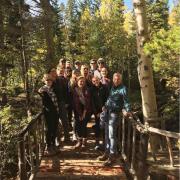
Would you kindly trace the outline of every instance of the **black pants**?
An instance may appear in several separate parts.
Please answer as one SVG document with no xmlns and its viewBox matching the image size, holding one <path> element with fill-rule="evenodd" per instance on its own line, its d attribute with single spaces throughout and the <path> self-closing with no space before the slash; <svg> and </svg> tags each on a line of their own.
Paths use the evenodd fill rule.
<svg viewBox="0 0 180 180">
<path fill-rule="evenodd" d="M 55 145 L 55 139 L 57 134 L 58 124 L 58 114 L 55 112 L 44 112 L 45 119 L 46 131 L 46 142 L 48 147 L 52 146 L 50 145 Z"/>
<path fill-rule="evenodd" d="M 69 105 L 67 108 L 67 112 L 69 124 L 69 126 L 71 126 L 72 120 L 72 116 L 73 110 L 72 105 Z"/>
<path fill-rule="evenodd" d="M 94 129 L 95 133 L 95 137 L 98 138 L 100 137 L 101 130 L 100 127 L 100 118 L 95 116 L 95 125 Z"/>
<path fill-rule="evenodd" d="M 69 140 L 70 137 L 69 132 L 69 125 L 68 121 L 67 110 L 65 106 L 66 105 L 62 103 L 60 107 L 59 116 L 60 119 L 63 127 L 64 133 L 64 138 L 65 140 Z"/>
<path fill-rule="evenodd" d="M 82 120 L 80 120 L 78 115 L 76 113 L 75 115 L 75 128 L 78 138 L 87 138 L 87 124 L 89 121 L 91 117 L 89 114 L 86 114 L 85 118 Z"/>
</svg>

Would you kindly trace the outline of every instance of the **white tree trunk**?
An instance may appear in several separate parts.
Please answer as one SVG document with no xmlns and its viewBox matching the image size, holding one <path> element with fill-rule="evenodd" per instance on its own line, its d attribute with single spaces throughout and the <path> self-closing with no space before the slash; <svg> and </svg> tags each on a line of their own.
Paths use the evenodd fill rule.
<svg viewBox="0 0 180 180">
<path fill-rule="evenodd" d="M 152 68 L 152 61 L 150 57 L 146 56 L 143 49 L 144 45 L 148 40 L 149 38 L 148 33 L 148 29 L 146 15 L 145 1 L 143 0 L 133 0 L 134 10 L 136 18 L 137 26 L 137 39 L 138 55 L 139 59 L 138 64 L 138 76 L 140 84 L 141 89 L 142 103 L 143 112 L 144 120 L 147 122 L 151 123 L 157 121 L 158 115 L 157 110 L 156 97 L 155 93 L 153 77 Z"/>
</svg>

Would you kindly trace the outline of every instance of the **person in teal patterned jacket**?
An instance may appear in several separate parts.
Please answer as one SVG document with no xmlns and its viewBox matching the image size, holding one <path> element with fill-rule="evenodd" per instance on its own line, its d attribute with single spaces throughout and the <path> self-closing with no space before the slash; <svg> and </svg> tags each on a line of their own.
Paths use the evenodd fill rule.
<svg viewBox="0 0 180 180">
<path fill-rule="evenodd" d="M 127 92 L 126 88 L 122 83 L 122 75 L 119 73 L 115 73 L 113 76 L 113 85 L 110 92 L 109 96 L 102 110 L 107 113 L 107 120 L 105 123 L 105 152 L 101 157 L 100 155 L 99 160 L 105 161 L 104 165 L 106 166 L 110 166 L 111 165 L 115 162 L 117 154 L 117 131 L 119 124 L 120 118 L 120 114 L 122 111 L 124 116 L 128 116 L 131 115 L 129 102 L 128 101 Z"/>
</svg>

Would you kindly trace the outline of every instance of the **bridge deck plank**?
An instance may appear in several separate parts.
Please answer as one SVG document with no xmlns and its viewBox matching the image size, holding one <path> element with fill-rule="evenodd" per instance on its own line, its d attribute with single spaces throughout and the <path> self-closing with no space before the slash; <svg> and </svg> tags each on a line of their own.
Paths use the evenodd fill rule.
<svg viewBox="0 0 180 180">
<path fill-rule="evenodd" d="M 98 151 L 98 152 L 94 150 L 94 140 L 92 138 L 88 141 L 87 148 L 83 149 L 79 151 L 73 149 L 73 144 L 72 144 L 68 146 L 61 147 L 60 152 L 60 153 L 53 156 L 47 157 L 43 157 L 41 163 L 39 170 L 36 176 L 35 180 L 41 180 L 70 179 L 76 180 L 77 179 L 94 180 L 98 179 L 111 180 L 126 180 L 127 178 L 124 169 L 123 164 L 120 158 L 118 158 L 116 163 L 111 167 L 103 167 L 102 162 L 97 160 L 97 157 L 103 152 Z M 89 127 L 91 126 L 90 124 Z"/>
</svg>

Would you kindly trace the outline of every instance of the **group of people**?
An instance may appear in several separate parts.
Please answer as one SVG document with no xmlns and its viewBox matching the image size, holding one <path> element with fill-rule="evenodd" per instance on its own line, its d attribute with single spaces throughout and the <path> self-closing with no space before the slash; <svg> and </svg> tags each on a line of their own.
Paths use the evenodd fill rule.
<svg viewBox="0 0 180 180">
<path fill-rule="evenodd" d="M 64 138 L 64 143 L 71 141 L 70 136 L 70 131 L 74 132 L 73 133 L 72 141 L 77 141 L 74 147 L 76 149 L 85 148 L 87 145 L 87 140 L 88 136 L 87 131 L 87 125 L 94 114 L 95 124 L 93 127 L 95 134 L 95 149 L 100 149 L 100 138 L 102 134 L 104 138 L 104 154 L 97 159 L 104 161 L 104 165 L 107 166 L 111 165 L 115 162 L 117 155 L 117 132 L 121 111 L 126 116 L 131 115 L 130 108 L 128 101 L 126 88 L 122 83 L 122 78 L 121 74 L 117 72 L 113 74 L 112 82 L 108 75 L 108 69 L 103 58 L 89 60 L 91 65 L 83 64 L 79 61 L 75 61 L 73 66 L 70 61 L 62 58 L 56 68 L 50 69 L 47 74 L 44 74 L 43 79 L 44 85 L 38 91 L 42 98 L 44 115 L 46 124 L 46 140 L 47 146 L 46 151 L 49 155 L 53 151 L 57 151 L 57 142 L 59 140 L 59 120 L 61 123 L 63 128 Z M 101 125 L 103 121 L 104 127 L 101 128 Z"/>
</svg>

